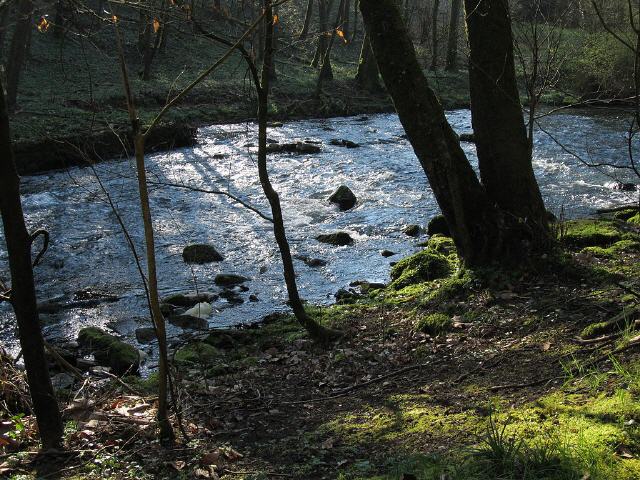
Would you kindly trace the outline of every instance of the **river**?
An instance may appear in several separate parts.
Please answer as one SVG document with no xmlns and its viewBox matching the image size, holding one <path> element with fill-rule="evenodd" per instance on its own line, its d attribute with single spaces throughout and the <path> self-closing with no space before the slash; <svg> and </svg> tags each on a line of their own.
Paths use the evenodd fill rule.
<svg viewBox="0 0 640 480">
<path fill-rule="evenodd" d="M 326 266 L 313 268 L 296 260 L 299 285 L 303 297 L 312 303 L 333 303 L 335 291 L 355 280 L 388 281 L 389 264 L 415 251 L 426 236 L 411 239 L 401 231 L 408 224 L 424 225 L 439 211 L 435 199 L 396 115 L 384 114 L 373 116 L 296 121 L 269 130 L 269 138 L 281 142 L 306 141 L 320 142 L 322 153 L 305 155 L 279 154 L 270 156 L 269 167 L 274 185 L 280 194 L 289 238 L 295 254 L 326 260 Z M 51 233 L 51 247 L 35 272 L 39 299 L 64 303 L 80 298 L 86 290 L 112 296 L 116 301 L 65 309 L 43 316 L 45 336 L 52 341 L 74 340 L 79 329 L 90 324 L 105 327 L 151 353 L 150 347 L 136 344 L 134 330 L 149 325 L 149 317 L 137 268 L 116 218 L 96 180 L 97 174 L 114 202 L 140 253 L 144 252 L 133 161 L 119 160 L 99 164 L 94 168 L 76 168 L 23 178 L 23 204 L 30 228 L 45 228 Z M 211 328 L 255 322 L 272 312 L 286 309 L 281 266 L 270 223 L 226 197 L 176 188 L 153 185 L 151 199 L 157 243 L 159 283 L 162 294 L 192 291 L 218 292 L 212 280 L 217 273 L 238 273 L 250 278 L 239 305 L 219 298 L 209 321 Z M 634 201 L 638 194 L 613 190 L 614 181 L 633 182 L 633 177 L 618 169 L 599 170 L 584 167 L 568 150 L 592 162 L 627 163 L 626 114 L 575 111 L 542 118 L 541 126 L 565 147 L 538 130 L 535 143 L 534 168 L 548 209 L 569 218 L 591 215 L 595 209 Z M 256 127 L 252 123 L 202 127 L 197 146 L 147 156 L 151 180 L 208 189 L 227 190 L 270 215 L 258 179 L 255 153 Z M 223 262 L 189 266 L 182 261 L 182 248 L 189 243 L 212 243 L 225 257 Z M 12 354 L 18 352 L 13 314 L 8 305 L 0 304 L 0 340 Z M 356 208 L 341 213 L 326 200 L 341 183 L 349 186 L 359 199 Z M 355 240 L 354 246 L 334 247 L 317 242 L 316 235 L 337 230 L 348 231 Z M 458 110 L 446 114 L 459 133 L 471 131 L 470 111 Z M 7 280 L 8 270 L 6 249 L 0 233 L 0 278 Z M 329 144 L 331 139 L 346 139 L 361 145 L 351 149 Z M 475 163 L 474 144 L 462 143 L 467 154 Z M 168 335 L 178 339 L 184 331 L 170 325 Z M 380 255 L 383 248 L 397 253 L 388 259 Z"/>
</svg>

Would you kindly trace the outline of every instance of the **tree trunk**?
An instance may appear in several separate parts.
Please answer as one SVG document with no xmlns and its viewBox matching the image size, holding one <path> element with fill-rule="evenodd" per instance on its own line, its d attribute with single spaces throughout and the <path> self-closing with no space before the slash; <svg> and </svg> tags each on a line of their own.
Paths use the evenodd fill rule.
<svg viewBox="0 0 640 480">
<path fill-rule="evenodd" d="M 309 31 L 311 22 L 313 15 L 313 6 L 314 0 L 308 0 L 308 1 L 303 28 L 299 35 L 299 39 L 302 40 L 306 39 Z"/>
<path fill-rule="evenodd" d="M 9 112 L 14 112 L 16 105 L 18 88 L 20 76 L 27 52 L 27 46 L 29 42 L 33 5 L 31 0 L 21 0 L 18 5 L 17 21 L 10 48 L 7 65 L 7 94 L 6 101 Z"/>
<path fill-rule="evenodd" d="M 533 220 L 513 214 L 519 200 L 515 198 L 513 206 L 506 201 L 504 207 L 480 183 L 460 146 L 457 136 L 447 121 L 442 107 L 431 88 L 418 63 L 413 45 L 394 0 L 361 0 L 361 9 L 380 71 L 406 133 L 426 174 L 437 201 L 447 221 L 460 256 L 466 265 L 479 266 L 496 262 L 506 266 L 522 262 L 531 250 L 542 244 L 538 242 L 536 216 Z M 513 168 L 510 158 L 502 158 L 502 164 L 492 174 L 499 176 L 504 170 L 501 184 L 509 191 Z M 481 131 L 487 136 L 487 126 L 494 131 L 509 128 L 499 121 L 482 126 Z M 532 174 L 531 179 L 536 189 L 530 189 L 529 204 L 536 203 L 539 190 Z M 486 161 L 478 148 L 480 166 Z M 519 112 L 520 126 L 524 132 L 523 117 Z"/>
<path fill-rule="evenodd" d="M 413 44 L 405 28 L 399 11 L 394 0 L 360 0 L 360 6 L 366 27 L 379 68 L 388 91 L 393 100 L 401 122 L 428 179 L 438 203 L 446 219 L 461 257 L 468 265 L 480 264 L 495 256 L 495 249 L 499 247 L 499 241 L 494 237 L 498 232 L 496 214 L 465 155 L 455 133 L 447 121 L 442 107 L 423 73 L 417 60 Z"/>
<path fill-rule="evenodd" d="M 260 182 L 271 207 L 273 220 L 274 233 L 282 258 L 285 281 L 289 298 L 289 303 L 297 319 L 314 339 L 323 342 L 336 338 L 337 332 L 327 329 L 308 316 L 298 293 L 295 271 L 287 237 L 278 193 L 274 189 L 269 178 L 267 162 L 267 137 L 268 99 L 270 88 L 270 70 L 273 64 L 273 24 L 272 20 L 273 13 L 271 0 L 264 0 L 265 22 L 265 44 L 263 58 L 263 66 L 261 76 L 261 85 L 257 86 L 258 96 L 258 166 Z"/>
<path fill-rule="evenodd" d="M 350 38 L 350 0 L 345 0 L 344 2 L 342 18 L 342 32 L 343 30 L 345 40 L 349 40 Z"/>
<path fill-rule="evenodd" d="M 316 68 L 319 66 L 321 61 L 324 57 L 328 44 L 328 23 L 329 9 L 330 5 L 328 0 L 318 0 L 319 22 L 319 35 L 317 48 L 313 59 L 311 65 Z"/>
<path fill-rule="evenodd" d="M 460 17 L 462 4 L 462 0 L 452 0 L 451 7 L 448 37 L 447 54 L 445 71 L 456 72 L 458 68 L 457 62 L 458 58 L 458 41 Z"/>
<path fill-rule="evenodd" d="M 531 229 L 531 239 L 534 245 L 548 243 L 546 212 L 532 166 L 532 153 L 529 146 L 515 75 L 511 22 L 507 0 L 465 0 L 466 15 L 470 49 L 469 73 L 472 120 L 482 182 L 489 196 L 500 208 L 520 221 Z"/>
<path fill-rule="evenodd" d="M 439 37 L 438 34 L 438 20 L 439 12 L 440 0 L 433 0 L 432 19 L 432 60 L 430 70 L 434 71 L 437 70 L 438 60 Z"/>
<path fill-rule="evenodd" d="M 381 86 L 379 82 L 379 70 L 373 52 L 368 34 L 365 32 L 362 44 L 357 73 L 355 78 L 358 85 L 361 89 L 372 92 L 381 90 Z"/>
<path fill-rule="evenodd" d="M 359 4 L 359 0 L 354 0 L 354 6 L 353 27 L 353 31 L 352 40 L 356 39 L 359 32 L 358 31 L 358 20 Z"/>
<path fill-rule="evenodd" d="M 15 165 L 11 143 L 8 112 L 5 100 L 2 79 L 0 74 L 0 211 L 2 219 L 11 275 L 11 290 L 10 298 L 17 320 L 19 338 L 25 364 L 30 392 L 43 449 L 61 448 L 63 429 L 61 417 L 50 379 L 38 314 L 31 256 L 31 245 L 34 238 L 28 233 L 24 220 L 19 189 L 20 180 Z"/>
<path fill-rule="evenodd" d="M 3 49 L 4 41 L 7 35 L 6 35 L 8 27 L 11 7 L 10 9 L 9 4 L 4 4 L 0 9 L 0 53 Z"/>
<path fill-rule="evenodd" d="M 144 151 L 145 145 L 145 137 L 141 132 L 141 126 L 138 118 L 130 85 L 129 77 L 124 56 L 124 50 L 119 30 L 116 23 L 116 38 L 119 60 L 134 143 L 140 203 L 144 229 L 147 266 L 147 278 L 149 294 L 149 300 L 152 320 L 158 342 L 159 352 L 159 362 L 158 411 L 157 415 L 160 434 L 159 443 L 164 446 L 170 446 L 174 444 L 175 436 L 168 415 L 168 356 L 165 326 L 165 320 L 160 308 L 157 278 L 154 234 L 152 218 L 149 201 L 149 195 L 147 183 Z"/>
<path fill-rule="evenodd" d="M 64 25 L 65 21 L 65 17 L 68 11 L 68 9 L 65 0 L 57 0 L 56 5 L 56 10 L 53 28 L 53 36 L 56 38 L 62 38 L 65 29 Z"/>
<path fill-rule="evenodd" d="M 327 47 L 323 57 L 321 70 L 319 76 L 316 91 L 316 96 L 318 96 L 322 90 L 322 86 L 325 81 L 333 80 L 334 77 L 331 62 L 331 54 L 333 46 L 335 42 L 336 33 L 338 28 L 342 22 L 344 11 L 345 0 L 341 0 L 340 4 L 338 8 L 337 16 L 332 29 Z"/>
</svg>

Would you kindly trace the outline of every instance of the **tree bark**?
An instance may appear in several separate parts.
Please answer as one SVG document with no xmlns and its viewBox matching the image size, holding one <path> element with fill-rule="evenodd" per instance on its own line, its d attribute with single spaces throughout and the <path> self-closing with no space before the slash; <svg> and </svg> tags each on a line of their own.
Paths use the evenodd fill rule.
<svg viewBox="0 0 640 480">
<path fill-rule="evenodd" d="M 379 71 L 368 34 L 365 32 L 362 44 L 357 73 L 355 78 L 358 85 L 361 89 L 373 92 L 381 90 L 381 86 L 379 80 Z"/>
<path fill-rule="evenodd" d="M 328 44 L 328 37 L 327 33 L 329 20 L 329 8 L 330 10 L 329 0 L 318 0 L 319 22 L 319 35 L 317 48 L 313 59 L 311 65 L 316 68 L 318 67 L 326 52 Z"/>
<path fill-rule="evenodd" d="M 440 0 L 433 0 L 432 19 L 432 61 L 429 69 L 433 71 L 437 70 L 438 62 L 439 39 L 438 34 L 438 20 L 439 12 Z"/>
<path fill-rule="evenodd" d="M 457 62 L 458 58 L 458 42 L 460 17 L 462 4 L 462 0 L 452 0 L 451 6 L 450 19 L 448 38 L 447 53 L 445 70 L 451 72 L 455 72 L 458 68 Z"/>
<path fill-rule="evenodd" d="M 490 198 L 503 210 L 531 229 L 531 239 L 535 244 L 548 242 L 546 212 L 532 166 L 532 153 L 529 146 L 515 75 L 511 23 L 508 0 L 465 0 L 465 4 L 470 50 L 470 62 L 469 71 L 472 120 L 482 182 Z"/>
<path fill-rule="evenodd" d="M 6 37 L 8 27 L 10 12 L 11 8 L 10 8 L 9 4 L 4 4 L 0 9 L 0 51 L 4 50 L 3 49 L 4 43 Z"/>
<path fill-rule="evenodd" d="M 334 79 L 331 61 L 331 54 L 333 46 L 335 42 L 336 34 L 338 28 L 342 22 L 344 11 L 345 0 L 341 0 L 338 9 L 337 15 L 332 29 L 327 47 L 322 60 L 322 64 L 316 89 L 316 97 L 321 93 L 323 82 Z"/>
<path fill-rule="evenodd" d="M 308 1 L 303 28 L 299 35 L 299 39 L 302 40 L 306 39 L 310 28 L 311 22 L 313 15 L 313 6 L 314 0 L 308 0 Z"/>
<path fill-rule="evenodd" d="M 31 0 L 21 0 L 18 5 L 17 20 L 12 40 L 8 57 L 7 70 L 7 95 L 6 100 L 8 111 L 13 112 L 16 106 L 18 88 L 20 76 L 27 53 L 27 46 L 29 42 L 33 5 Z"/>
<path fill-rule="evenodd" d="M 60 413 L 49 375 L 42 334 L 38 314 L 31 256 L 31 248 L 33 237 L 28 233 L 24 219 L 19 190 L 20 181 L 16 168 L 11 143 L 8 112 L 4 94 L 4 87 L 0 76 L 0 211 L 2 218 L 11 274 L 12 289 L 10 299 L 16 316 L 19 338 L 25 364 L 30 392 L 43 449 L 58 448 L 62 445 L 63 426 Z"/>
<path fill-rule="evenodd" d="M 447 121 L 442 107 L 418 63 L 413 45 L 394 0 L 360 0 L 360 7 L 382 77 L 389 93 L 393 100 L 401 122 L 432 188 L 437 201 L 447 221 L 460 255 L 468 265 L 482 264 L 488 259 L 494 257 L 500 242 L 494 235 L 499 232 L 496 214 L 465 155 L 455 133 Z"/>
<path fill-rule="evenodd" d="M 297 319 L 315 340 L 322 342 L 326 342 L 337 337 L 338 333 L 324 327 L 308 316 L 305 310 L 297 288 L 295 271 L 289 244 L 287 239 L 279 196 L 271 184 L 268 172 L 267 159 L 267 139 L 268 99 L 270 88 L 271 70 L 273 63 L 273 12 L 271 0 L 264 0 L 265 22 L 265 41 L 260 85 L 257 85 L 258 99 L 258 166 L 260 182 L 271 207 L 272 213 L 274 233 L 282 258 L 285 281 L 289 298 L 289 303 Z"/>
</svg>

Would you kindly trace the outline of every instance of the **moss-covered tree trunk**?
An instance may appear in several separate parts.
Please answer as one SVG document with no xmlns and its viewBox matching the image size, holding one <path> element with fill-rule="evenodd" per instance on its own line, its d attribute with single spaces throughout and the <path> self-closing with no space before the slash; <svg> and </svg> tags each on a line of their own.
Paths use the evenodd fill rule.
<svg viewBox="0 0 640 480">
<path fill-rule="evenodd" d="M 19 81 L 20 77 L 27 53 L 31 30 L 31 22 L 33 10 L 33 4 L 31 0 L 22 0 L 18 3 L 17 12 L 17 20 L 7 60 L 6 86 L 6 101 L 9 112 L 11 112 L 15 109 L 16 105 Z"/>
<path fill-rule="evenodd" d="M 446 218 L 459 252 L 468 264 L 482 263 L 493 256 L 500 243 L 495 237 L 498 232 L 497 216 L 464 153 L 456 135 L 447 121 L 442 107 L 418 63 L 413 45 L 394 0 L 360 0 L 360 6 L 376 59 L 386 87 L 393 100 L 401 122 L 430 183 L 437 201 Z"/>
<path fill-rule="evenodd" d="M 377 91 L 381 89 L 379 78 L 379 71 L 371 45 L 368 34 L 365 32 L 362 44 L 357 73 L 355 78 L 358 85 L 361 89 L 369 91 Z"/>
<path fill-rule="evenodd" d="M 481 184 L 461 148 L 457 137 L 445 117 L 443 109 L 418 63 L 413 45 L 394 0 L 361 0 L 361 9 L 379 68 L 388 91 L 393 100 L 401 122 L 430 183 L 437 201 L 446 219 L 461 257 L 467 265 L 481 265 L 496 262 L 508 265 L 523 258 L 530 250 L 536 239 L 527 220 L 513 215 L 507 203 L 504 209 Z M 509 172 L 512 166 L 506 165 L 503 170 Z M 510 181 L 508 174 L 502 183 Z M 495 123 L 492 128 L 500 128 Z"/>
<path fill-rule="evenodd" d="M 28 232 L 24 220 L 19 188 L 20 181 L 16 170 L 11 143 L 8 113 L 0 68 L 0 212 L 2 219 L 11 275 L 11 292 L 9 297 L 15 313 L 18 327 L 18 334 L 27 373 L 27 378 L 42 445 L 44 449 L 61 447 L 63 430 L 61 417 L 50 379 L 38 314 L 31 255 L 32 236 Z"/>
<path fill-rule="evenodd" d="M 462 8 L 462 0 L 452 0 L 451 5 L 449 29 L 448 36 L 447 53 L 445 70 L 451 72 L 457 71 L 458 67 L 458 49 L 460 16 Z"/>
<path fill-rule="evenodd" d="M 529 144 L 515 74 L 512 31 L 508 0 L 465 0 L 466 17 L 470 51 L 469 70 L 472 120 L 482 182 L 491 200 L 501 209 L 531 231 L 529 241 L 543 248 L 548 241 L 547 215 L 539 188 L 532 168 L 532 154 Z"/>
</svg>

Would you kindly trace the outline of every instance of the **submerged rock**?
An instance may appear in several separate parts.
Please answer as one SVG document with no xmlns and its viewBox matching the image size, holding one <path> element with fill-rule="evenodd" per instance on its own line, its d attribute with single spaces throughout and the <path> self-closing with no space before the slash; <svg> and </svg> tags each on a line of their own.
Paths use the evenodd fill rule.
<svg viewBox="0 0 640 480">
<path fill-rule="evenodd" d="M 321 147 L 317 145 L 305 142 L 298 142 L 296 143 L 269 143 L 267 146 L 267 153 L 289 153 L 308 154 L 317 153 L 321 152 Z"/>
<path fill-rule="evenodd" d="M 216 262 L 224 259 L 223 257 L 213 246 L 205 244 L 193 244 L 185 247 L 182 254 L 183 258 L 186 263 L 201 264 Z"/>
<path fill-rule="evenodd" d="M 230 286 L 239 285 L 245 282 L 250 280 L 250 279 L 241 275 L 233 274 L 227 274 L 223 273 L 215 276 L 214 283 L 219 286 Z"/>
<path fill-rule="evenodd" d="M 382 256 L 386 258 L 396 255 L 396 253 L 385 249 L 380 252 Z"/>
<path fill-rule="evenodd" d="M 328 198 L 329 202 L 333 203 L 337 205 L 341 211 L 345 211 L 350 209 L 355 206 L 357 202 L 357 198 L 350 188 L 344 185 L 342 185 Z"/>
<path fill-rule="evenodd" d="M 475 142 L 475 137 L 474 133 L 463 133 L 459 135 L 459 138 L 460 142 L 476 143 Z"/>
<path fill-rule="evenodd" d="M 80 330 L 78 337 L 78 342 L 80 346 L 93 354 L 97 362 L 101 365 L 110 367 L 113 373 L 117 375 L 132 374 L 138 373 L 140 358 L 138 350 L 132 346 L 126 343 L 96 327 L 88 327 Z"/>
<path fill-rule="evenodd" d="M 300 260 L 310 267 L 315 268 L 324 266 L 328 265 L 326 261 L 322 259 L 314 258 L 304 255 L 296 255 L 293 257 L 299 260 Z"/>
<path fill-rule="evenodd" d="M 439 234 L 449 237 L 450 233 L 449 227 L 444 216 L 442 215 L 437 215 L 430 220 L 427 226 L 427 235 L 431 236 Z"/>
<path fill-rule="evenodd" d="M 352 149 L 353 148 L 358 148 L 361 146 L 360 145 L 352 141 L 343 139 L 331 139 L 329 143 L 332 145 L 336 146 L 340 146 Z"/>
<path fill-rule="evenodd" d="M 334 233 L 328 234 L 322 234 L 317 236 L 316 238 L 319 242 L 333 245 L 337 246 L 341 246 L 352 245 L 354 242 L 353 238 L 346 232 L 339 231 Z"/>
<path fill-rule="evenodd" d="M 421 230 L 420 226 L 413 224 L 407 226 L 403 229 L 403 233 L 408 236 L 415 237 L 419 235 L 421 231 Z"/>
</svg>

